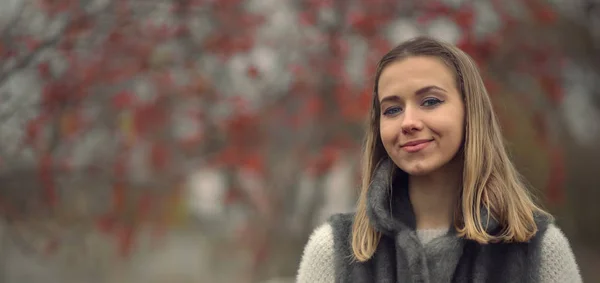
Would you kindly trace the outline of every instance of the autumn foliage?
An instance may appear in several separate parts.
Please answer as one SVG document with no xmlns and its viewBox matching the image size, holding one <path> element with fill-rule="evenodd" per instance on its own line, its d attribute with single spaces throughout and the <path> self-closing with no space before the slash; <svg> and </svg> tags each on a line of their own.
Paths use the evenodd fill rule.
<svg viewBox="0 0 600 283">
<path fill-rule="evenodd" d="M 0 84 L 22 84 L 11 89 L 13 100 L 26 98 L 27 116 L 20 107 L 8 119 L 19 119 L 23 124 L 12 132 L 20 138 L 15 149 L 0 151 L 0 170 L 5 177 L 22 170 L 36 180 L 31 195 L 49 216 L 67 206 L 68 196 L 75 189 L 72 179 L 86 179 L 105 184 L 86 190 L 89 202 L 95 201 L 95 189 L 111 193 L 102 209 L 81 211 L 97 230 L 115 236 L 121 255 L 126 256 L 133 252 L 137 226 L 148 225 L 163 231 L 169 227 L 169 215 L 182 197 L 182 185 L 188 174 L 203 167 L 217 168 L 230 175 L 248 171 L 264 185 L 250 191 L 231 181 L 223 206 L 241 204 L 255 215 L 262 226 L 247 225 L 239 229 L 253 235 L 256 240 L 246 247 L 255 250 L 257 263 L 269 259 L 268 241 L 261 237 L 284 224 L 287 203 L 295 184 L 281 181 L 279 167 L 284 160 L 294 160 L 287 170 L 321 177 L 344 155 L 359 155 L 364 122 L 372 97 L 372 78 L 377 60 L 396 43 L 400 30 L 389 32 L 403 18 L 421 33 L 436 33 L 427 29 L 434 21 L 443 20 L 454 28 L 456 44 L 475 58 L 496 101 L 518 103 L 506 93 L 517 93 L 506 83 L 510 74 L 530 78 L 534 90 L 551 108 L 538 108 L 526 96 L 517 100 L 534 114 L 517 121 L 499 111 L 509 137 L 513 127 L 535 125 L 537 150 L 550 157 L 546 194 L 553 204 L 563 200 L 562 185 L 565 179 L 563 154 L 543 116 L 561 103 L 560 66 L 565 57 L 560 47 L 541 35 L 536 39 L 522 30 L 548 30 L 561 19 L 551 6 L 540 0 L 512 0 L 522 13 L 513 14 L 501 0 L 482 1 L 497 15 L 498 25 L 483 32 L 479 5 L 469 1 L 459 5 L 436 1 L 360 0 L 349 6 L 346 1 L 242 1 L 238 0 L 106 1 L 36 0 L 24 3 L 22 9 L 0 40 Z M 0 196 L 0 215 L 13 222 L 26 221 L 28 216 L 11 204 L 15 185 L 2 190 Z M 43 18 L 41 27 L 29 28 L 27 14 Z M 23 84 L 38 86 L 28 93 L 18 93 Z M 60 241 L 50 238 L 48 251 L 56 249 Z M 14 79 L 26 75 L 27 81 Z"/>
</svg>

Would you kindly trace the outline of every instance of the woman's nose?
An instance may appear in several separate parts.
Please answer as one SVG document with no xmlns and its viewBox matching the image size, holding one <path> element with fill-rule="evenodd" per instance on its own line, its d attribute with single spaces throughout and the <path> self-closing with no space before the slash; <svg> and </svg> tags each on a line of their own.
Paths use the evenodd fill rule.
<svg viewBox="0 0 600 283">
<path fill-rule="evenodd" d="M 403 134 L 410 134 L 421 130 L 423 126 L 421 120 L 420 121 L 418 110 L 411 108 L 407 108 L 404 112 L 401 126 Z"/>
</svg>

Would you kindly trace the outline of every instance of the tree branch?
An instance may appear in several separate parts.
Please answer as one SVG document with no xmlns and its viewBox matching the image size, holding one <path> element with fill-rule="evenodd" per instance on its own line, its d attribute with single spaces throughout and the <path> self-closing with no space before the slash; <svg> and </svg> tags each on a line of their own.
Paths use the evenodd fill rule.
<svg viewBox="0 0 600 283">
<path fill-rule="evenodd" d="M 6 40 L 7 39 L 9 35 L 11 30 L 16 26 L 23 13 L 25 5 L 25 1 L 21 1 L 21 2 L 20 6 L 16 9 L 16 13 L 13 14 L 13 17 L 2 30 L 0 33 L 0 37 L 1 37 Z"/>
<path fill-rule="evenodd" d="M 2 84 L 13 74 L 17 71 L 27 67 L 37 56 L 40 52 L 49 47 L 57 43 L 60 39 L 60 34 L 55 37 L 51 39 L 45 41 L 33 51 L 22 58 L 10 69 L 0 74 L 0 84 Z"/>
</svg>

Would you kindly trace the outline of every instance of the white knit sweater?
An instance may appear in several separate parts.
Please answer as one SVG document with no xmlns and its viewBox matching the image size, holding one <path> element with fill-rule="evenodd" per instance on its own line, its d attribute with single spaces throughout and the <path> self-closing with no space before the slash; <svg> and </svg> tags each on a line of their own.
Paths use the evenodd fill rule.
<svg viewBox="0 0 600 283">
<path fill-rule="evenodd" d="M 567 239 L 560 229 L 554 225 L 550 225 L 542 240 L 542 252 L 540 278 L 542 283 L 578 283 L 582 282 L 581 276 L 574 255 Z M 297 282 L 302 283 L 308 282 L 312 283 L 327 282 L 335 282 L 334 273 L 334 244 L 332 227 L 328 224 L 324 224 L 316 229 L 310 237 L 303 254 L 297 277 Z M 418 235 L 424 245 L 434 238 L 445 234 L 443 230 L 418 231 Z"/>
</svg>

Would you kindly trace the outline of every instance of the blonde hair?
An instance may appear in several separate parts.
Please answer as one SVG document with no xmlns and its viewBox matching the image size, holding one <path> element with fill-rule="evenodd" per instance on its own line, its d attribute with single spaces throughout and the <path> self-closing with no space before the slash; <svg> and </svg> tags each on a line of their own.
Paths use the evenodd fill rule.
<svg viewBox="0 0 600 283">
<path fill-rule="evenodd" d="M 378 96 L 378 81 L 383 70 L 388 64 L 412 56 L 431 56 L 441 59 L 455 74 L 457 87 L 463 97 L 465 108 L 465 135 L 462 153 L 464 158 L 463 177 L 463 187 L 454 218 L 454 226 L 459 236 L 481 243 L 502 242 L 526 242 L 536 234 L 537 226 L 534 220 L 534 213 L 548 214 L 536 205 L 510 159 L 505 148 L 500 128 L 489 97 L 476 64 L 468 55 L 455 46 L 426 37 L 419 37 L 403 43 L 384 55 L 378 64 L 375 78 L 372 105 L 362 160 L 362 185 L 352 229 L 352 247 L 355 260 L 366 261 L 374 254 L 381 236 L 372 226 L 367 215 L 367 194 L 375 168 L 387 155 L 380 137 L 379 126 L 380 108 Z M 498 235 L 487 234 L 482 219 L 481 207 L 487 210 L 487 217 L 491 217 L 501 225 L 502 229 Z M 401 170 L 396 170 L 405 175 Z"/>
</svg>

